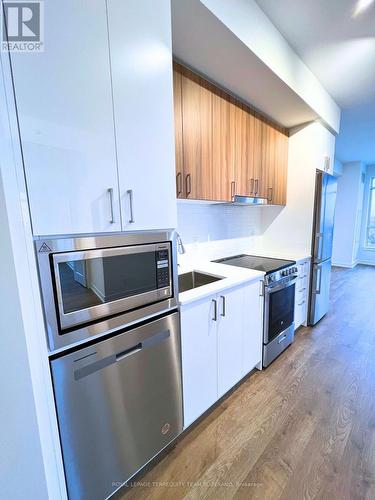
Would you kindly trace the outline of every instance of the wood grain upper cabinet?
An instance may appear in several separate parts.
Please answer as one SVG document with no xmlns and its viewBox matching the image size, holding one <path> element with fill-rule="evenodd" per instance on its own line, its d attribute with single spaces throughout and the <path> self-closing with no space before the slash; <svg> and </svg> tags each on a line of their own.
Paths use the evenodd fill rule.
<svg viewBox="0 0 375 500">
<path fill-rule="evenodd" d="M 235 108 L 235 175 L 234 194 L 245 196 L 249 196 L 254 184 L 254 118 L 241 103 L 237 102 Z"/>
<path fill-rule="evenodd" d="M 286 204 L 286 183 L 288 139 L 285 131 L 225 92 L 184 67 L 176 63 L 174 67 L 175 156 L 176 160 L 176 191 L 179 198 L 216 201 L 232 201 L 234 195 L 253 197 L 266 198 L 273 204 Z"/>
<path fill-rule="evenodd" d="M 261 120 L 261 164 L 259 184 L 259 188 L 256 195 L 267 199 L 270 204 L 286 205 L 286 184 L 288 152 L 288 138 L 285 131 L 265 120 Z"/>
<path fill-rule="evenodd" d="M 175 188 L 175 155 L 173 105 L 173 84 L 171 43 L 170 0 L 141 0 L 108 0 L 108 19 L 117 151 L 122 220 L 123 230 L 167 229 L 176 227 L 177 219 Z"/>
<path fill-rule="evenodd" d="M 184 197 L 189 199 L 208 200 L 213 200 L 213 181 L 212 134 L 212 117 L 213 95 L 212 88 L 209 83 L 190 71 L 184 68 L 182 75 L 182 116 L 183 138 L 183 189 Z"/>
<path fill-rule="evenodd" d="M 213 93 L 213 143 L 212 150 L 213 172 L 212 195 L 213 199 L 219 201 L 231 201 L 234 192 L 236 151 L 236 107 L 234 101 L 223 92 L 218 90 Z"/>
<path fill-rule="evenodd" d="M 273 184 L 271 184 L 272 191 L 270 193 L 270 203 L 281 205 L 286 205 L 287 201 L 287 186 L 288 164 L 288 147 L 289 143 L 288 136 L 285 131 L 276 131 L 276 142 L 274 170 Z"/>
<path fill-rule="evenodd" d="M 54 235 L 121 231 L 115 143 L 113 127 L 113 108 L 105 0 L 91 0 L 89 8 L 87 0 L 49 0 L 45 10 L 45 51 L 29 54 L 10 52 L 14 85 L 33 231 L 35 235 Z"/>
</svg>

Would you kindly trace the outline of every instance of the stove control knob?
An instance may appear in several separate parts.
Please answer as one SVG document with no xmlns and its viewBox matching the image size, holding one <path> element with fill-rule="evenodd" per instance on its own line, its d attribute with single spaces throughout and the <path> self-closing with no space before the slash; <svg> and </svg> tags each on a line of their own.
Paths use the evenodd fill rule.
<svg viewBox="0 0 375 500">
<path fill-rule="evenodd" d="M 287 270 L 283 270 L 285 271 L 282 271 L 281 275 L 283 276 L 287 276 Z"/>
</svg>

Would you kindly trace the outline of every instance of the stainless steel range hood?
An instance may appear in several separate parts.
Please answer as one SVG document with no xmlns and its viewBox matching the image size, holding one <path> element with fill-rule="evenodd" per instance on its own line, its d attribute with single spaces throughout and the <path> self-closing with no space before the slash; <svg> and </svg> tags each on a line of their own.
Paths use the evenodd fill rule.
<svg viewBox="0 0 375 500">
<path fill-rule="evenodd" d="M 235 195 L 233 198 L 232 204 L 241 205 L 268 205 L 269 203 L 268 199 L 266 198 L 250 197 L 245 196 Z"/>
</svg>

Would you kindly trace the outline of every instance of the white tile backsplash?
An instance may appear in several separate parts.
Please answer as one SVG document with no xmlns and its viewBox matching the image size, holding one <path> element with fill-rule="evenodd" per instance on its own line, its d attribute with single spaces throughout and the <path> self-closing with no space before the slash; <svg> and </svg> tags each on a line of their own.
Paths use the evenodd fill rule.
<svg viewBox="0 0 375 500">
<path fill-rule="evenodd" d="M 199 259 L 214 259 L 244 252 L 250 252 L 258 246 L 262 233 L 262 224 L 261 207 L 249 207 L 179 201 L 177 209 L 178 215 L 178 229 L 187 253 L 179 256 L 179 261 L 183 264 Z"/>
</svg>

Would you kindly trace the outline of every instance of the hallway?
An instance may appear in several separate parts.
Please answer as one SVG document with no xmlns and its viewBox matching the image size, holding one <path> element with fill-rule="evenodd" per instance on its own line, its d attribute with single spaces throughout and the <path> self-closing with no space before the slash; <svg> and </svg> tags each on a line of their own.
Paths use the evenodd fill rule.
<svg viewBox="0 0 375 500">
<path fill-rule="evenodd" d="M 328 499 L 375 499 L 375 267 L 358 266 L 352 270 L 333 268 L 331 291 L 331 308 L 328 315 L 313 329 L 303 328 L 298 331 L 295 343 L 265 371 L 254 373 L 177 444 L 173 450 L 124 495 L 125 500 L 136 499 L 170 500 L 183 499 L 246 499 L 274 500 Z"/>
</svg>

